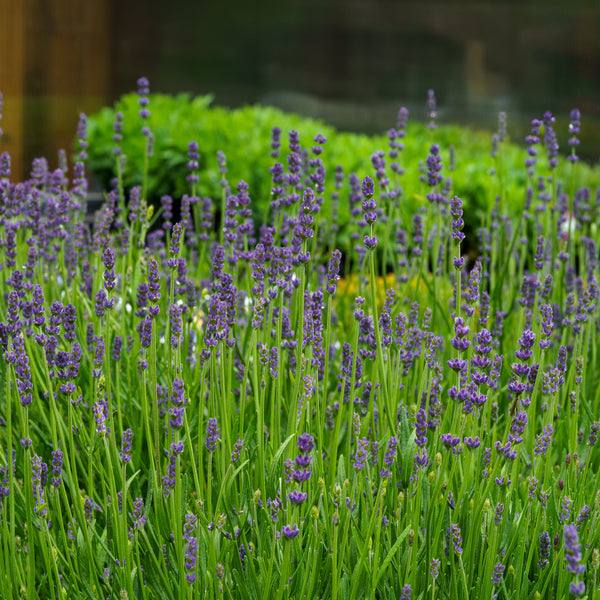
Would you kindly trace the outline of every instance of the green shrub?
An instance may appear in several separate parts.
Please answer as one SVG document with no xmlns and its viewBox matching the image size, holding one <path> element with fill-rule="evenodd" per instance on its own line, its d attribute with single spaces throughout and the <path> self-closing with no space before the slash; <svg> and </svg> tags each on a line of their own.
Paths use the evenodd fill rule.
<svg viewBox="0 0 600 600">
<path fill-rule="evenodd" d="M 211 105 L 212 96 L 191 97 L 188 93 L 174 96 L 155 94 L 150 97 L 151 115 L 147 120 L 155 138 L 154 152 L 149 162 L 148 199 L 156 203 L 163 194 L 170 194 L 176 199 L 189 192 L 186 177 L 188 142 L 197 141 L 200 153 L 200 179 L 197 190 L 200 195 L 220 199 L 222 192 L 217 161 L 217 151 L 226 153 L 229 183 L 233 189 L 239 180 L 248 182 L 255 217 L 259 223 L 265 221 L 269 205 L 271 184 L 269 169 L 276 160 L 285 164 L 287 153 L 287 131 L 298 130 L 303 147 L 309 148 L 316 134 L 321 132 L 327 139 L 322 158 L 328 173 L 332 174 L 337 165 L 343 165 L 345 176 L 354 171 L 360 178 L 374 173 L 369 156 L 380 150 L 389 151 L 387 135 L 369 136 L 337 131 L 321 121 L 305 118 L 267 106 L 248 106 L 233 110 Z M 502 143 L 497 177 L 487 173 L 493 165 L 491 155 L 491 133 L 454 125 L 441 125 L 433 132 L 426 125 L 409 119 L 404 150 L 400 153 L 399 162 L 406 172 L 394 183 L 403 189 L 401 200 L 402 212 L 407 220 L 425 200 L 426 188 L 420 181 L 419 163 L 425 164 L 432 143 L 440 145 L 443 163 L 442 176 L 452 178 L 452 194 L 460 196 L 464 201 L 467 227 L 478 227 L 500 193 L 506 210 L 514 215 L 522 211 L 526 150 L 510 141 Z M 93 174 L 105 187 L 115 175 L 113 125 L 117 110 L 123 113 L 123 152 L 128 158 L 124 174 L 125 187 L 141 184 L 145 140 L 142 134 L 136 93 L 121 98 L 113 108 L 105 108 L 89 118 L 89 164 Z M 278 159 L 270 158 L 271 130 L 276 126 L 281 128 L 282 151 Z M 579 187 L 597 182 L 586 165 L 578 164 L 574 185 Z M 346 241 L 344 226 L 348 219 L 347 194 L 342 193 L 340 205 L 340 245 Z M 455 170 L 449 171 L 450 147 L 454 148 Z M 328 177 L 327 198 L 333 190 L 333 177 Z M 324 205 L 325 215 L 331 217 L 331 202 Z M 561 161 L 560 172 L 570 168 L 568 161 Z M 545 168 L 547 160 L 544 156 L 540 161 Z M 568 179 L 563 171 L 556 176 Z M 396 124 L 391 114 L 390 127 Z"/>
</svg>

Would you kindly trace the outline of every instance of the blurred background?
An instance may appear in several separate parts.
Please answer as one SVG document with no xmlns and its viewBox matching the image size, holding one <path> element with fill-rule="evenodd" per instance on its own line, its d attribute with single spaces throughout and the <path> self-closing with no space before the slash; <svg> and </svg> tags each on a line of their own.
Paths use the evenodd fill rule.
<svg viewBox="0 0 600 600">
<path fill-rule="evenodd" d="M 148 76 L 152 92 L 214 94 L 215 103 L 233 107 L 259 102 L 321 119 L 344 130 L 379 133 L 394 125 L 397 109 L 403 104 L 411 110 L 411 118 L 424 119 L 427 89 L 435 89 L 441 122 L 456 122 L 494 131 L 499 110 L 508 112 L 510 137 L 517 142 L 526 134 L 529 121 L 548 110 L 565 120 L 575 106 L 582 112 L 580 157 L 596 162 L 600 153 L 600 0 L 54 0 L 0 0 L 0 89 L 4 96 L 1 149 L 11 152 L 15 180 L 29 170 L 32 158 L 44 156 L 55 166 L 58 148 L 72 148 L 79 112 L 94 112 L 135 88 L 138 76 Z"/>
</svg>

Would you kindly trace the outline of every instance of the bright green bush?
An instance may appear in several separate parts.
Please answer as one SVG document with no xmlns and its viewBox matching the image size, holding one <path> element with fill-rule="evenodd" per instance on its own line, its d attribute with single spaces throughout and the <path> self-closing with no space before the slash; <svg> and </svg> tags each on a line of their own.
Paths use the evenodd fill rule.
<svg viewBox="0 0 600 600">
<path fill-rule="evenodd" d="M 298 130 L 302 145 L 309 149 L 316 134 L 321 132 L 327 139 L 322 158 L 328 173 L 332 175 L 337 165 L 343 165 L 346 178 L 353 171 L 361 178 L 375 173 L 369 158 L 375 152 L 389 149 L 387 135 L 369 136 L 337 131 L 324 123 L 264 106 L 248 106 L 233 110 L 211 105 L 212 96 L 191 97 L 188 93 L 174 96 L 156 94 L 150 96 L 151 116 L 147 119 L 155 140 L 154 152 L 149 164 L 148 199 L 155 202 L 166 193 L 177 199 L 190 190 L 186 180 L 188 142 L 197 141 L 200 150 L 198 194 L 218 199 L 222 195 L 216 152 L 223 151 L 227 158 L 229 184 L 234 187 L 240 179 L 248 182 L 255 217 L 258 223 L 265 222 L 270 200 L 271 183 L 269 169 L 276 160 L 285 164 L 287 155 L 287 132 Z M 467 227 L 477 228 L 501 191 L 508 213 L 517 214 L 522 210 L 525 177 L 525 149 L 511 142 L 503 142 L 499 157 L 498 176 L 492 177 L 491 134 L 454 125 L 441 125 L 433 131 L 409 118 L 404 150 L 400 154 L 399 163 L 406 170 L 398 183 L 403 189 L 401 204 L 408 219 L 424 201 L 426 190 L 420 180 L 419 164 L 425 162 L 433 143 L 440 145 L 443 163 L 442 176 L 452 178 L 452 193 L 461 197 L 464 203 Z M 123 112 L 123 152 L 128 158 L 124 174 L 125 187 L 141 184 L 145 140 L 142 134 L 136 93 L 121 98 L 113 108 L 105 108 L 89 118 L 89 164 L 93 174 L 106 187 L 115 172 L 113 125 L 117 111 Z M 579 163 L 573 186 L 596 185 L 589 168 Z M 342 192 L 340 206 L 340 244 L 344 245 L 348 211 L 347 193 Z M 281 127 L 281 153 L 278 159 L 270 158 L 271 131 L 274 126 Z M 456 169 L 449 171 L 450 147 L 454 147 Z M 327 196 L 333 189 L 334 177 L 328 177 Z M 325 214 L 330 218 L 331 203 L 325 202 Z M 559 172 L 571 167 L 562 160 Z M 395 126 L 395 115 L 390 115 L 390 127 Z M 557 178 L 568 179 L 562 171 Z"/>
</svg>

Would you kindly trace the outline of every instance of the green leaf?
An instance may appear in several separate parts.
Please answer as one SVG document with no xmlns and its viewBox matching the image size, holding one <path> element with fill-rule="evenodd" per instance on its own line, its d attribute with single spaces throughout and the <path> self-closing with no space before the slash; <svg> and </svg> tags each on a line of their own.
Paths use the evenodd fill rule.
<svg viewBox="0 0 600 600">
<path fill-rule="evenodd" d="M 377 586 L 382 577 L 402 543 L 407 536 L 411 526 L 407 526 L 405 530 L 399 535 L 395 542 L 378 569 Z"/>
</svg>

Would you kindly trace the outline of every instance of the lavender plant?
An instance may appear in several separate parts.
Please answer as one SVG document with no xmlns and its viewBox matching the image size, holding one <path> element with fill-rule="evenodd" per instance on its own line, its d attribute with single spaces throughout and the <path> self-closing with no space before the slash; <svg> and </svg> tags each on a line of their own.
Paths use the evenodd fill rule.
<svg viewBox="0 0 600 600">
<path fill-rule="evenodd" d="M 412 141 L 403 109 L 396 127 L 362 172 L 327 171 L 325 136 L 292 131 L 286 139 L 276 127 L 262 150 L 272 166 L 263 176 L 273 184 L 266 223 L 255 222 L 254 189 L 243 181 L 233 181 L 222 153 L 219 196 L 204 198 L 198 143 L 190 139 L 181 158 L 187 165 L 180 218 L 174 218 L 172 196 L 162 198 L 159 221 L 149 203 L 153 143 L 160 144 L 161 130 L 150 126 L 149 82 L 141 78 L 136 131 L 126 128 L 120 115 L 113 125 L 116 178 L 92 224 L 86 217 L 87 183 L 83 177 L 89 146 L 83 117 L 79 124 L 80 151 L 70 179 L 68 163 L 52 171 L 47 161 L 36 161 L 29 180 L 13 181 L 8 153 L 0 157 L 0 568 L 3 598 L 381 598 L 489 598 L 598 597 L 600 486 L 597 415 L 600 410 L 598 276 L 599 189 L 577 189 L 575 148 L 583 117 L 572 111 L 570 156 L 558 154 L 552 115 L 534 121 L 529 159 L 513 177 L 521 180 L 519 217 L 504 214 L 506 114 L 501 116 L 490 159 L 481 154 L 482 170 L 498 190 L 479 232 L 465 226 L 469 211 L 446 176 L 433 91 L 427 103 L 430 142 L 420 159 L 429 167 L 424 182 L 402 179 Z M 129 134 L 144 148 L 142 186 L 128 188 L 122 172 Z M 346 206 L 355 249 L 347 250 L 327 215 L 337 214 L 329 203 Z M 414 215 L 403 204 L 410 196 L 424 201 Z M 464 254 L 464 247 L 478 248 L 476 261 Z M 216 228 L 218 206 L 223 206 L 222 227 Z"/>
</svg>

